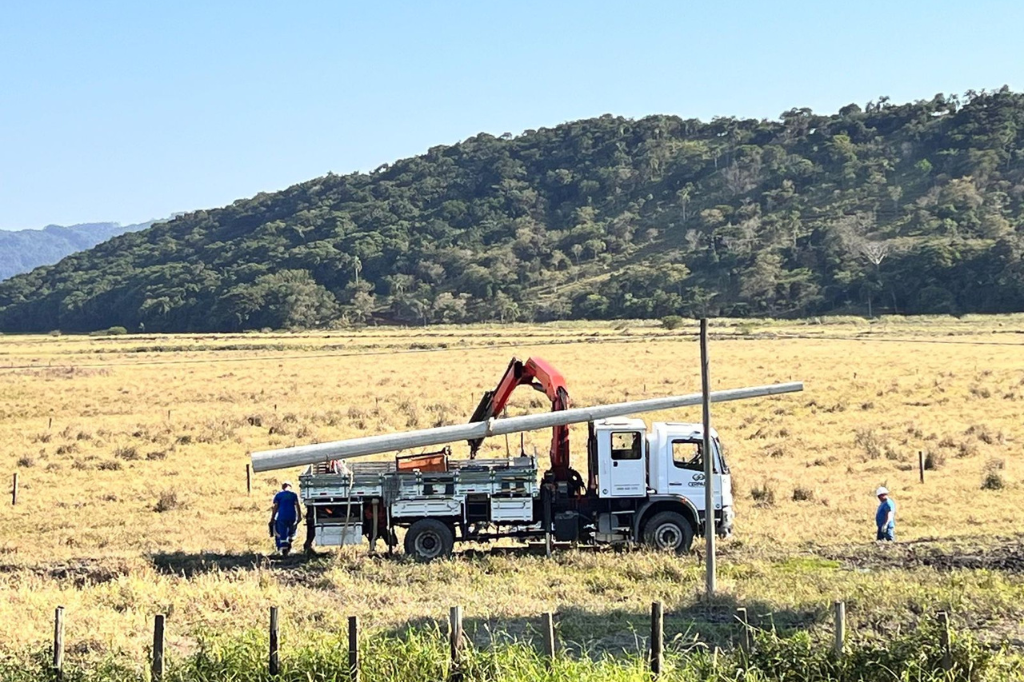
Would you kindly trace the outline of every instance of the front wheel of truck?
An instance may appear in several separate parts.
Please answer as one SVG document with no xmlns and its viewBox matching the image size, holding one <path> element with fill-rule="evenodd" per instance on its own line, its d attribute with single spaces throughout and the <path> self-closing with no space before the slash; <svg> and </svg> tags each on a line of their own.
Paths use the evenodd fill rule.
<svg viewBox="0 0 1024 682">
<path fill-rule="evenodd" d="M 404 544 L 405 553 L 420 562 L 427 562 L 440 558 L 447 558 L 452 554 L 454 543 L 454 536 L 450 527 L 438 520 L 429 518 L 417 521 L 411 526 L 406 534 Z"/>
<path fill-rule="evenodd" d="M 654 549 L 682 554 L 689 552 L 694 538 L 694 531 L 690 523 L 685 517 L 678 513 L 665 511 L 655 514 L 644 524 L 642 540 L 645 545 Z"/>
</svg>

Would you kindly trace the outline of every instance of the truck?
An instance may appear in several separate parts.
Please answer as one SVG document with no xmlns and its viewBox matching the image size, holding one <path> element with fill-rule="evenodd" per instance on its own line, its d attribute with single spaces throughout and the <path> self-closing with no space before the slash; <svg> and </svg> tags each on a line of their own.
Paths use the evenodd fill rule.
<svg viewBox="0 0 1024 682">
<path fill-rule="evenodd" d="M 299 477 L 301 498 L 306 510 L 305 549 L 359 544 L 368 539 L 372 548 L 382 539 L 390 550 L 398 545 L 398 531 L 404 531 L 404 553 L 423 562 L 451 556 L 456 543 L 479 543 L 505 539 L 552 544 L 643 546 L 674 553 L 688 553 L 695 538 L 711 531 L 725 538 L 732 532 L 734 517 L 730 474 L 717 433 L 711 429 L 714 509 L 705 509 L 704 431 L 700 423 L 654 422 L 649 429 L 643 419 L 619 416 L 587 422 L 586 480 L 571 465 L 568 425 L 553 426 L 549 467 L 543 473 L 537 457 L 524 453 L 489 459 L 477 457 L 482 438 L 471 439 L 469 459 L 453 459 L 450 447 L 413 455 L 397 455 L 390 461 L 357 462 L 334 460 L 311 463 Z M 470 422 L 494 420 L 518 386 L 529 386 L 548 395 L 554 411 L 569 409 L 570 400 L 563 376 L 541 357 L 524 362 L 513 359 L 496 390 L 485 393 Z"/>
</svg>

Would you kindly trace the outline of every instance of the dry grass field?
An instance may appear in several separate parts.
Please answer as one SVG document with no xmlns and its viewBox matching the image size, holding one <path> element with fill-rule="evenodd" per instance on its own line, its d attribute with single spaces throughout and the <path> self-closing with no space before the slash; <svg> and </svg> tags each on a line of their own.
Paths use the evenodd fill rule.
<svg viewBox="0 0 1024 682">
<path fill-rule="evenodd" d="M 473 552 L 426 567 L 350 549 L 311 561 L 269 562 L 266 529 L 271 493 L 294 471 L 255 476 L 253 496 L 246 496 L 244 467 L 252 450 L 461 422 L 513 357 L 544 356 L 564 372 L 576 406 L 699 391 L 698 349 L 692 328 L 670 331 L 652 323 L 364 330 L 324 333 L 198 336 L 51 337 L 0 336 L 0 476 L 20 475 L 19 505 L 0 504 L 0 652 L 15 656 L 48 642 L 54 606 L 66 606 L 68 655 L 78 658 L 118 651 L 142 659 L 153 613 L 168 613 L 168 646 L 179 657 L 192 651 L 200 634 L 262 627 L 268 605 L 281 605 L 286 641 L 314 631 L 339 631 L 346 616 L 359 613 L 370 628 L 392 631 L 443 617 L 451 603 L 462 603 L 478 639 L 496 630 L 525 633 L 542 610 L 558 610 L 563 637 L 598 647 L 636 649 L 651 599 L 665 600 L 670 636 L 721 638 L 737 603 L 780 628 L 827 629 L 831 600 L 847 599 L 852 629 L 865 633 L 904 627 L 938 608 L 951 608 L 956 622 L 1018 648 L 1024 638 L 1024 568 L 1020 540 L 1024 531 L 1024 316 L 999 317 L 713 323 L 712 378 L 714 389 L 796 380 L 806 383 L 803 394 L 717 405 L 712 414 L 734 472 L 738 498 L 736 536 L 721 545 L 721 597 L 709 612 L 699 603 L 703 577 L 698 561 L 640 552 L 570 552 L 552 559 Z M 874 487 L 888 485 L 899 505 L 898 545 L 879 549 L 873 541 Z M 525 390 L 513 399 L 513 414 L 548 409 L 542 397 Z M 546 453 L 547 432 L 526 435 L 526 451 Z M 698 408 L 647 418 L 699 421 Z M 917 451 L 928 456 L 927 483 L 918 483 Z M 487 443 L 495 454 L 505 454 L 504 438 Z"/>
</svg>

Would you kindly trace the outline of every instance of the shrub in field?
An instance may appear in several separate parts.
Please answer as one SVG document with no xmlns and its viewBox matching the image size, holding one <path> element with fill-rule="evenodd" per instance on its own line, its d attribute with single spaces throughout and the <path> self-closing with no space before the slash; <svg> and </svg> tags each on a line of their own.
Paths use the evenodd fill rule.
<svg viewBox="0 0 1024 682">
<path fill-rule="evenodd" d="M 102 336 L 113 336 L 128 335 L 128 330 L 122 326 L 114 326 L 103 330 L 97 330 L 89 333 L 89 336 L 97 337 Z"/>
<path fill-rule="evenodd" d="M 161 493 L 159 498 L 154 507 L 154 511 L 161 513 L 185 507 L 183 502 L 179 498 L 175 490 L 169 490 Z"/>
<path fill-rule="evenodd" d="M 24 455 L 18 459 L 16 463 L 19 468 L 32 468 L 35 464 L 35 460 L 32 456 L 28 455 Z"/>
<path fill-rule="evenodd" d="M 984 424 L 980 424 L 969 427 L 965 432 L 966 435 L 972 435 L 980 441 L 986 444 L 991 445 L 1003 442 L 1005 437 L 1002 432 L 994 431 Z"/>
<path fill-rule="evenodd" d="M 661 321 L 662 327 L 669 330 L 674 330 L 682 327 L 685 322 L 684 318 L 678 315 L 669 315 L 662 318 Z"/>
<path fill-rule="evenodd" d="M 864 428 L 855 430 L 855 443 L 858 447 L 862 448 L 869 459 L 877 459 L 882 455 L 885 449 L 885 445 L 881 438 L 877 435 L 873 429 Z"/>
<path fill-rule="evenodd" d="M 751 497 L 759 507 L 771 507 L 775 505 L 776 499 L 776 493 L 774 488 L 768 481 L 764 481 L 760 486 L 756 486 L 751 489 Z"/>
<path fill-rule="evenodd" d="M 792 497 L 792 501 L 811 501 L 815 498 L 814 492 L 812 489 L 802 486 L 798 486 L 793 490 Z"/>
<path fill-rule="evenodd" d="M 974 396 L 979 398 L 986 399 L 991 397 L 991 392 L 989 388 L 982 386 L 975 385 L 970 387 L 970 393 Z"/>
<path fill-rule="evenodd" d="M 126 461 L 133 461 L 139 459 L 139 454 L 136 447 L 132 446 L 120 446 L 115 451 L 115 456 Z"/>
<path fill-rule="evenodd" d="M 944 454 L 938 451 L 931 451 L 931 450 L 926 453 L 924 460 L 924 468 L 927 470 L 936 470 L 942 467 L 945 463 L 946 458 Z"/>
<path fill-rule="evenodd" d="M 1001 471 L 1004 466 L 1002 460 L 993 460 L 986 465 L 982 481 L 981 488 L 985 490 L 999 490 L 1005 488 L 1005 482 Z"/>
<path fill-rule="evenodd" d="M 962 458 L 974 456 L 980 453 L 976 442 L 966 440 L 959 443 L 957 451 L 957 457 Z"/>
<path fill-rule="evenodd" d="M 999 490 L 1005 488 L 1005 482 L 1002 475 L 997 471 L 987 471 L 983 478 L 982 489 L 989 490 Z"/>
</svg>

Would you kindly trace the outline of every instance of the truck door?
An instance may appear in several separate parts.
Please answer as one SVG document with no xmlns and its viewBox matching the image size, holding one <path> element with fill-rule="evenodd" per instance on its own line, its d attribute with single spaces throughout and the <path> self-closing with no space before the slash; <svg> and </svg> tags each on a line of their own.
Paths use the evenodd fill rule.
<svg viewBox="0 0 1024 682">
<path fill-rule="evenodd" d="M 644 440 L 642 432 L 629 430 L 621 431 L 606 431 L 600 434 L 605 440 L 601 449 L 603 455 L 601 459 L 600 483 L 601 497 L 638 497 L 646 495 L 646 468 L 644 454 Z"/>
</svg>

